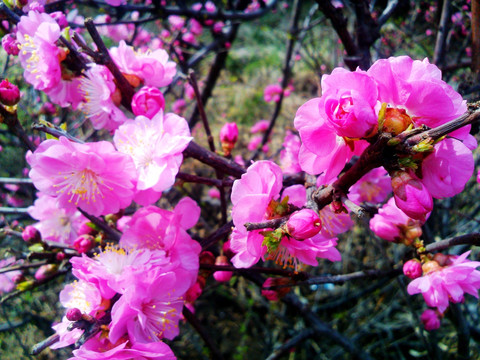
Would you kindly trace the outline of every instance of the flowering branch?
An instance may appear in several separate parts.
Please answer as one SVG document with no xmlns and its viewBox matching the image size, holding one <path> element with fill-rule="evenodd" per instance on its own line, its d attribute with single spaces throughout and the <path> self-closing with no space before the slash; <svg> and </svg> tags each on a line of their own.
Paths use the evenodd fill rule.
<svg viewBox="0 0 480 360">
<path fill-rule="evenodd" d="M 249 268 L 237 268 L 233 266 L 216 265 L 208 264 L 204 264 L 200 263 L 200 268 L 205 269 L 217 271 L 230 271 L 235 272 L 240 274 L 245 273 L 249 273 L 251 272 L 278 275 L 291 278 L 295 280 L 305 280 L 309 278 L 309 274 L 305 272 L 301 271 L 298 272 L 275 268 L 258 267 L 254 266 Z"/>
</svg>

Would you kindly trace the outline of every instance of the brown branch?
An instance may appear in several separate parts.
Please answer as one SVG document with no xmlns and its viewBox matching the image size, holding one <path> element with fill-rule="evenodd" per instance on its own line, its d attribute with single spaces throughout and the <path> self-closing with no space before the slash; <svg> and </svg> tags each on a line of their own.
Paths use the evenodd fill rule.
<svg viewBox="0 0 480 360">
<path fill-rule="evenodd" d="M 62 136 L 63 136 L 72 141 L 77 143 L 84 144 L 84 141 L 81 140 L 75 137 L 59 127 L 50 123 L 46 124 L 47 123 L 35 123 L 31 125 L 32 130 L 34 130 L 41 131 L 56 137 L 58 138 Z"/>
<path fill-rule="evenodd" d="M 263 221 L 265 222 L 254 223 L 248 222 L 244 224 L 245 228 L 249 231 L 255 230 L 266 229 L 270 228 L 275 229 L 279 227 L 288 220 L 289 216 L 282 216 L 284 217 Z"/>
<path fill-rule="evenodd" d="M 443 250 L 457 245 L 471 245 L 480 246 L 480 233 L 473 233 L 455 237 L 446 239 L 433 243 L 426 245 L 425 248 L 426 252 L 431 252 Z"/>
<path fill-rule="evenodd" d="M 185 157 L 191 157 L 196 159 L 203 163 L 204 163 L 227 174 L 234 176 L 238 178 L 244 173 L 245 173 L 245 169 L 236 163 L 205 149 L 196 143 L 191 141 L 183 153 Z"/>
<path fill-rule="evenodd" d="M 118 231 L 112 228 L 104 221 L 102 219 L 89 214 L 83 210 L 79 208 L 77 208 L 82 214 L 94 224 L 97 226 L 104 232 L 113 240 L 117 243 L 119 241 L 122 234 Z"/>
<path fill-rule="evenodd" d="M 54 344 L 60 340 L 60 336 L 58 334 L 54 334 L 33 346 L 31 351 L 32 355 L 37 355 L 39 354 L 48 347 Z"/>
<path fill-rule="evenodd" d="M 275 275 L 292 278 L 292 279 L 301 281 L 305 280 L 309 278 L 309 274 L 305 272 L 301 271 L 297 272 L 277 268 L 255 267 L 255 266 L 248 268 L 237 268 L 233 266 L 229 266 L 208 264 L 200 264 L 200 268 L 209 270 L 218 271 L 230 271 L 241 274 L 246 273 L 259 273 Z"/>
<path fill-rule="evenodd" d="M 471 8 L 472 30 L 472 67 L 471 65 L 472 72 L 476 73 L 477 75 L 480 74 L 480 0 L 472 0 Z"/>
<path fill-rule="evenodd" d="M 184 182 L 196 183 L 218 187 L 228 186 L 232 186 L 233 182 L 233 180 L 229 179 L 215 179 L 203 177 L 186 173 L 181 172 L 177 173 L 177 174 L 176 178 Z"/>
<path fill-rule="evenodd" d="M 0 274 L 3 273 L 19 270 L 24 270 L 26 269 L 40 267 L 40 266 L 48 264 L 48 260 L 44 260 L 46 261 L 41 261 L 29 264 L 24 264 L 16 265 L 0 268 Z"/>
<path fill-rule="evenodd" d="M 233 225 L 233 221 L 229 221 L 229 222 L 219 228 L 213 233 L 211 234 L 206 238 L 200 241 L 201 246 L 202 244 L 202 249 L 205 250 L 215 244 L 223 238 L 225 238 L 232 230 Z"/>
<path fill-rule="evenodd" d="M 434 50 L 433 63 L 440 67 L 444 63 L 445 51 L 446 40 L 448 32 L 448 24 L 450 20 L 450 0 L 443 0 L 442 12 L 437 34 L 435 48 Z"/>
</svg>

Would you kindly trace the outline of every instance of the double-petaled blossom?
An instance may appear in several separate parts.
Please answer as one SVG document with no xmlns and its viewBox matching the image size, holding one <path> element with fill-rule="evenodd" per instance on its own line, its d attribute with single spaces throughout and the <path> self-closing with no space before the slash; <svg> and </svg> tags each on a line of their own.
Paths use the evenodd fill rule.
<svg viewBox="0 0 480 360">
<path fill-rule="evenodd" d="M 290 266 L 296 269 L 300 263 L 316 266 L 318 263 L 317 258 L 326 258 L 332 261 L 340 260 L 340 255 L 335 248 L 336 238 L 327 238 L 321 233 L 300 241 L 284 234 L 277 238 L 267 235 L 263 231 L 268 229 L 247 231 L 244 225 L 248 222 L 260 222 L 280 216 L 276 213 L 285 206 L 289 206 L 284 198 L 281 203 L 277 201 L 282 187 L 282 173 L 279 166 L 269 161 L 260 161 L 253 164 L 242 177 L 234 182 L 231 199 L 233 204 L 232 217 L 235 226 L 230 241 L 231 250 L 237 254 L 232 259 L 233 265 L 237 267 L 250 267 L 261 258 L 272 260 L 283 266 Z M 297 206 L 296 202 L 291 202 L 292 206 Z M 303 196 L 303 202 L 307 199 Z"/>
<path fill-rule="evenodd" d="M 83 97 L 81 105 L 82 110 L 90 120 L 94 128 L 98 130 L 103 129 L 111 131 L 116 129 L 128 119 L 123 111 L 118 108 L 120 104 L 119 92 L 116 88 L 113 76 L 106 66 L 101 65 L 91 64 L 85 75 L 80 81 L 79 90 Z"/>
<path fill-rule="evenodd" d="M 199 255 L 202 247 L 190 237 L 186 230 L 194 226 L 199 218 L 200 212 L 199 206 L 190 198 L 184 198 L 177 205 L 173 211 L 169 211 L 152 206 L 148 206 L 138 210 L 127 224 L 124 232 L 120 240 L 120 244 L 125 247 L 132 247 L 141 249 L 160 250 L 164 251 L 169 260 L 169 269 L 174 267 L 176 274 L 182 274 L 182 277 L 189 280 L 191 285 L 196 281 L 199 265 Z"/>
<path fill-rule="evenodd" d="M 78 236 L 81 228 L 88 220 L 75 208 L 62 208 L 58 206 L 57 199 L 39 192 L 33 206 L 28 207 L 28 212 L 31 217 L 38 221 L 34 226 L 41 233 L 42 239 L 69 245 L 73 245 L 73 243 Z"/>
<path fill-rule="evenodd" d="M 388 195 L 392 191 L 391 180 L 387 172 L 383 167 L 379 167 L 372 170 L 360 178 L 349 190 L 348 198 L 355 203 L 359 204 L 363 202 L 380 203 L 384 201 Z"/>
<path fill-rule="evenodd" d="M 412 281 L 408 286 L 407 290 L 410 295 L 421 293 L 427 305 L 431 307 L 436 307 L 441 314 L 447 309 L 449 302 L 456 303 L 463 302 L 465 292 L 478 298 L 478 291 L 480 288 L 480 271 L 475 269 L 480 266 L 480 262 L 467 260 L 467 256 L 471 253 L 468 251 L 459 256 L 439 257 L 445 261 L 436 260 L 430 261 L 423 265 L 424 275 Z"/>
<path fill-rule="evenodd" d="M 129 120 L 115 132 L 114 141 L 117 148 L 120 152 L 130 155 L 134 162 L 138 175 L 136 186 L 139 192 L 134 200 L 142 205 L 152 204 L 160 198 L 161 192 L 173 185 L 183 158 L 182 153 L 192 139 L 188 125 L 185 119 L 173 113 L 164 114 L 161 110 L 151 120 L 144 116 L 139 116 L 134 120 Z"/>
<path fill-rule="evenodd" d="M 63 49 L 58 47 L 56 44 L 60 36 L 60 26 L 49 14 L 30 11 L 27 16 L 22 16 L 18 24 L 16 36 L 20 47 L 19 58 L 24 71 L 24 76 L 27 82 L 33 85 L 35 89 L 44 91 L 50 97 L 51 101 L 63 107 L 70 106 L 76 108 L 81 100 L 81 96 L 78 91 L 79 79 L 62 71 L 62 67 L 61 62 L 66 58 L 67 52 Z"/>
<path fill-rule="evenodd" d="M 393 197 L 385 204 L 384 204 L 370 221 L 370 229 L 379 237 L 388 241 L 401 241 L 406 240 L 407 242 L 411 242 L 422 234 L 421 225 L 423 224 L 420 220 L 415 220 L 409 217 L 401 210 L 397 206 Z"/>
<path fill-rule="evenodd" d="M 161 87 L 170 84 L 176 72 L 176 64 L 168 60 L 168 55 L 166 51 L 162 49 L 158 49 L 153 51 L 141 52 L 136 52 L 133 48 L 129 46 L 122 40 L 117 47 L 110 48 L 110 54 L 122 73 L 138 78 L 141 84 L 146 86 Z"/>
<path fill-rule="evenodd" d="M 129 156 L 115 150 L 111 143 L 104 141 L 81 144 L 73 142 L 61 136 L 59 140 L 46 140 L 32 153 L 27 153 L 27 161 L 32 168 L 29 174 L 34 184 L 39 190 L 47 195 L 57 198 L 60 207 L 66 209 L 73 209 L 77 207 L 95 216 L 104 215 L 117 212 L 130 204 L 134 194 L 134 183 L 136 175 L 135 165 Z"/>
<path fill-rule="evenodd" d="M 137 116 L 142 115 L 150 119 L 151 119 L 159 112 L 165 110 L 165 100 L 162 92 L 158 88 L 145 86 L 135 93 L 132 99 L 132 109 L 133 113 Z"/>
</svg>

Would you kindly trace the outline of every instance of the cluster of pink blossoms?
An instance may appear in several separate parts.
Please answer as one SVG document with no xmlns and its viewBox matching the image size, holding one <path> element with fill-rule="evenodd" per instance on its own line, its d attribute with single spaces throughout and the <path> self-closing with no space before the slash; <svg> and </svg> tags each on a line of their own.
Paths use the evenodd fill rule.
<svg viewBox="0 0 480 360">
<path fill-rule="evenodd" d="M 338 68 L 329 75 L 322 76 L 322 96 L 309 101 L 298 109 L 294 123 L 300 134 L 302 143 L 299 154 L 300 165 L 303 170 L 312 174 L 324 174 L 326 182 L 335 179 L 349 160 L 355 155 L 360 155 L 368 144 L 368 139 L 381 131 L 397 135 L 408 128 L 421 126 L 436 127 L 456 118 L 466 112 L 466 104 L 462 97 L 441 79 L 441 71 L 426 59 L 422 61 L 415 61 L 406 56 L 379 60 L 367 71 L 358 70 L 353 72 Z M 433 198 L 450 197 L 460 192 L 472 174 L 474 165 L 472 151 L 476 146 L 476 141 L 469 133 L 470 125 L 450 133 L 451 137 L 435 144 L 432 150 L 423 152 L 421 158 L 411 159 L 410 166 L 406 160 L 387 170 L 392 179 L 392 186 L 397 206 L 411 218 L 424 221 L 427 214 L 433 209 Z"/>
<path fill-rule="evenodd" d="M 125 226 L 126 228 L 118 246 L 108 246 L 92 258 L 85 255 L 72 258 L 73 273 L 78 280 L 66 286 L 60 294 L 60 301 L 67 311 L 61 323 L 53 326 L 60 338 L 51 348 L 58 348 L 70 345 L 76 342 L 82 346 L 73 351 L 74 359 L 115 359 L 124 358 L 175 359 L 171 350 L 161 339 L 172 339 L 178 335 L 178 323 L 182 318 L 182 310 L 185 303 L 187 290 L 195 284 L 199 267 L 200 245 L 190 237 L 186 230 L 196 224 L 201 210 L 191 198 L 183 198 L 171 212 L 151 206 L 137 211 Z"/>
</svg>

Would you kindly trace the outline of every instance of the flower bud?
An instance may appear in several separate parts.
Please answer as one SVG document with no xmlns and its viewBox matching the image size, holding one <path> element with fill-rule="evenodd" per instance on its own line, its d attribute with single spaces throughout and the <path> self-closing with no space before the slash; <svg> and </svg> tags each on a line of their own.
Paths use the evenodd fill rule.
<svg viewBox="0 0 480 360">
<path fill-rule="evenodd" d="M 304 240 L 312 237 L 319 233 L 321 229 L 321 222 L 319 217 L 317 213 L 310 209 L 303 209 L 293 213 L 288 220 L 286 225 L 287 233 L 294 238 L 298 240 Z"/>
<path fill-rule="evenodd" d="M 407 129 L 412 122 L 412 120 L 409 115 L 407 115 L 404 109 L 391 108 L 387 108 L 385 114 L 385 119 L 383 125 L 383 131 L 389 133 L 393 135 L 397 135 Z"/>
<path fill-rule="evenodd" d="M 68 21 L 64 13 L 60 11 L 56 11 L 49 14 L 56 22 L 57 22 L 61 29 L 68 27 Z"/>
<path fill-rule="evenodd" d="M 234 272 L 230 271 L 215 271 L 213 275 L 216 281 L 221 282 L 225 282 L 230 280 Z M 230 265 L 230 264 L 227 257 L 223 255 L 216 257 L 215 265 L 226 266 Z"/>
<path fill-rule="evenodd" d="M 440 266 L 438 262 L 436 261 L 428 261 L 422 265 L 422 270 L 424 274 L 427 274 L 431 272 L 436 271 L 440 269 Z"/>
<path fill-rule="evenodd" d="M 93 248 L 96 244 L 95 239 L 93 236 L 85 234 L 80 236 L 74 241 L 73 246 L 80 254 L 85 253 L 86 253 Z"/>
<path fill-rule="evenodd" d="M 406 262 L 403 267 L 403 271 L 405 275 L 411 279 L 415 279 L 421 276 L 422 276 L 422 267 L 421 263 L 417 260 L 413 259 Z"/>
<path fill-rule="evenodd" d="M 237 124 L 233 122 L 234 123 L 227 123 L 221 128 L 220 133 L 220 138 L 222 146 L 222 149 L 227 157 L 230 154 L 236 143 L 238 138 L 238 129 Z"/>
<path fill-rule="evenodd" d="M 12 106 L 18 103 L 20 99 L 20 92 L 18 88 L 18 87 L 12 84 L 6 79 L 1 82 L 0 83 L 0 103 L 1 103 L 8 106 Z"/>
<path fill-rule="evenodd" d="M 82 319 L 82 312 L 77 308 L 71 308 L 67 310 L 66 317 L 69 321 L 77 321 Z"/>
<path fill-rule="evenodd" d="M 45 264 L 47 265 L 42 265 L 36 272 L 34 276 L 36 280 L 40 281 L 44 281 L 45 280 L 50 276 L 56 273 L 58 266 L 55 264 Z"/>
<path fill-rule="evenodd" d="M 61 252 L 60 252 L 56 254 L 56 260 L 60 262 L 64 260 L 66 257 L 65 253 Z"/>
<path fill-rule="evenodd" d="M 56 113 L 56 109 L 55 105 L 49 102 L 45 102 L 42 106 L 40 112 L 47 115 L 53 115 Z"/>
<path fill-rule="evenodd" d="M 393 174 L 392 179 L 392 186 L 396 205 L 408 216 L 416 220 L 425 221 L 428 214 L 433 210 L 433 200 L 431 195 L 421 181 L 417 178 L 413 172 L 398 171 Z"/>
<path fill-rule="evenodd" d="M 420 318 L 426 330 L 429 331 L 435 330 L 439 328 L 440 326 L 440 319 L 436 311 L 431 309 L 426 309 L 423 313 Z"/>
<path fill-rule="evenodd" d="M 16 56 L 19 52 L 20 51 L 18 42 L 13 34 L 6 34 L 2 39 L 2 46 L 6 52 L 7 54 Z"/>
<path fill-rule="evenodd" d="M 159 89 L 153 87 L 145 86 L 135 93 L 132 99 L 132 109 L 133 113 L 137 116 L 141 115 L 145 116 L 151 120 L 159 111 L 164 110 L 165 106 L 165 101 L 164 97 L 162 93 Z"/>
<path fill-rule="evenodd" d="M 288 293 L 292 289 L 289 287 L 280 287 L 276 289 L 262 289 L 265 288 L 281 285 L 286 285 L 290 283 L 290 279 L 286 278 L 267 278 L 265 282 L 263 283 L 261 293 L 266 298 L 271 301 L 277 301 Z"/>
<path fill-rule="evenodd" d="M 26 226 L 22 233 L 22 237 L 24 241 L 30 244 L 33 244 L 41 242 L 41 235 L 39 231 L 34 227 L 30 225 Z"/>
</svg>

